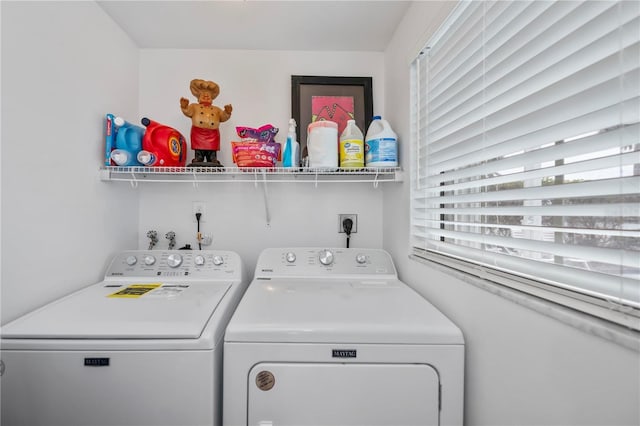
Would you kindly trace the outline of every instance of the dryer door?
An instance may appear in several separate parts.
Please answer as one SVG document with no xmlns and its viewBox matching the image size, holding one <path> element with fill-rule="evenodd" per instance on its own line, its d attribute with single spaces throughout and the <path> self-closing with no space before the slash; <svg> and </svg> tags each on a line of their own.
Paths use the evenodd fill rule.
<svg viewBox="0 0 640 426">
<path fill-rule="evenodd" d="M 261 363 L 253 367 L 249 374 L 248 411 L 248 426 L 309 426 L 313 425 L 334 426 L 372 426 L 385 425 L 408 426 L 439 425 L 439 378 L 436 370 L 429 365 L 419 364 L 292 363 Z"/>
</svg>

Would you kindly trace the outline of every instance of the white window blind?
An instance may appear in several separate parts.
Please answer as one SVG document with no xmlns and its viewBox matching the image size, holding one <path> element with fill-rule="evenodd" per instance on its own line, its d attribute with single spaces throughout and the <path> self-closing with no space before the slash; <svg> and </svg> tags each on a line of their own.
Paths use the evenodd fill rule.
<svg viewBox="0 0 640 426">
<path fill-rule="evenodd" d="M 506 2 L 462 1 L 412 65 L 412 124 L 411 241 L 414 256 L 451 260 L 457 265 L 471 265 L 484 277 L 525 282 L 548 293 L 552 299 L 559 294 L 579 301 L 592 313 L 592 306 L 600 307 L 596 314 L 638 329 L 640 306 L 640 1 L 557 1 Z"/>
</svg>

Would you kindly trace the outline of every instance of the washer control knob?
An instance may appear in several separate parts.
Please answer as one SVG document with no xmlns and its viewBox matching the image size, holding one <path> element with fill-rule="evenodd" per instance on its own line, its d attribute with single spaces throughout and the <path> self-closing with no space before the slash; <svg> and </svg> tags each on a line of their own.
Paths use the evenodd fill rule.
<svg viewBox="0 0 640 426">
<path fill-rule="evenodd" d="M 145 255 L 144 261 L 145 265 L 150 266 L 156 263 L 156 258 L 155 257 L 151 255 L 147 255 L 146 257 Z"/>
<path fill-rule="evenodd" d="M 213 263 L 217 266 L 223 265 L 224 261 L 223 257 L 219 255 L 215 255 L 214 257 L 213 255 Z"/>
<path fill-rule="evenodd" d="M 356 262 L 360 264 L 362 264 L 366 263 L 367 259 L 367 256 L 364 254 L 360 253 L 356 255 Z"/>
<path fill-rule="evenodd" d="M 321 264 L 327 266 L 332 264 L 334 260 L 334 254 L 329 250 L 324 249 L 326 250 L 322 250 L 319 254 L 319 260 Z"/>
<path fill-rule="evenodd" d="M 170 254 L 167 258 L 167 263 L 171 268 L 175 268 L 180 266 L 182 263 L 183 259 L 181 255 L 176 253 L 172 253 L 174 254 Z"/>
<path fill-rule="evenodd" d="M 286 256 L 286 261 L 289 263 L 293 263 L 296 261 L 296 257 L 295 253 L 291 252 L 287 252 L 285 258 Z"/>
<path fill-rule="evenodd" d="M 199 266 L 203 266 L 205 263 L 205 257 L 201 255 L 196 255 L 194 259 L 194 261 L 195 265 Z"/>
<path fill-rule="evenodd" d="M 137 259 L 135 256 L 131 255 L 128 255 L 126 259 L 126 263 L 130 266 L 132 266 L 136 264 L 137 263 Z"/>
</svg>

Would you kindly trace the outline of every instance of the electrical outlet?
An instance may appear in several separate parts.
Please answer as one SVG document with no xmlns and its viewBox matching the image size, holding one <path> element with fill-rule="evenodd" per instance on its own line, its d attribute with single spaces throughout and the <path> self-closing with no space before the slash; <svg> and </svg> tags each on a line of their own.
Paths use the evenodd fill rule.
<svg viewBox="0 0 640 426">
<path fill-rule="evenodd" d="M 347 218 L 352 220 L 353 224 L 351 233 L 357 233 L 357 214 L 339 214 L 339 233 L 344 233 L 343 222 Z"/>
<path fill-rule="evenodd" d="M 197 222 L 196 216 L 196 213 L 201 213 L 200 223 L 201 223 L 205 222 L 206 212 L 206 203 L 199 201 L 196 201 L 192 202 L 192 222 L 195 223 Z"/>
</svg>

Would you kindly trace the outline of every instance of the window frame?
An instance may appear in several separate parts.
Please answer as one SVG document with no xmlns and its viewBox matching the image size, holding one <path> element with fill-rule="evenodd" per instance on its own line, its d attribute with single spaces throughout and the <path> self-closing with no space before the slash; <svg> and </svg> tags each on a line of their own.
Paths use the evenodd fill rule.
<svg viewBox="0 0 640 426">
<path fill-rule="evenodd" d="M 462 2 L 454 10 L 412 63 L 410 71 L 411 75 L 410 111 L 411 119 L 411 159 L 410 186 L 411 220 L 409 244 L 410 256 L 413 260 L 434 262 L 457 271 L 549 301 L 623 326 L 632 330 L 640 330 L 640 308 L 618 303 L 608 298 L 604 298 L 599 295 L 573 291 L 569 288 L 562 288 L 547 280 L 538 278 L 529 274 L 515 274 L 478 261 L 472 262 L 462 257 L 450 254 L 446 255 L 418 247 L 414 243 L 414 194 L 422 190 L 419 186 L 421 149 L 427 149 L 428 142 L 423 143 L 425 127 L 420 125 L 425 116 L 421 112 L 425 107 L 426 94 L 421 98 L 420 91 L 425 89 L 420 86 L 421 81 L 418 77 L 419 58 L 423 57 L 428 53 L 429 47 L 435 45 L 447 32 L 456 27 L 456 20 L 464 13 L 470 2 Z"/>
</svg>

